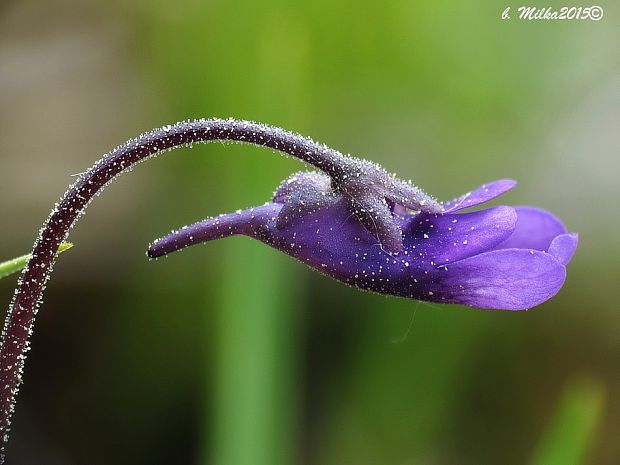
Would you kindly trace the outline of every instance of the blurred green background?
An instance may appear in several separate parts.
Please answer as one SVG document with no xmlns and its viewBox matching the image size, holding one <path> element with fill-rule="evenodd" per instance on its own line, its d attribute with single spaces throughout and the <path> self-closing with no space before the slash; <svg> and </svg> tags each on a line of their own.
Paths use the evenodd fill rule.
<svg viewBox="0 0 620 465">
<path fill-rule="evenodd" d="M 620 4 L 601 1 L 606 16 L 600 21 L 500 21 L 508 2 L 325 1 L 301 2 L 114 0 L 108 2 L 5 0 L 0 6 L 0 260 L 28 252 L 42 222 L 67 185 L 105 152 L 146 130 L 182 119 L 217 116 L 258 120 L 300 132 L 340 150 L 377 161 L 441 199 L 452 198 L 484 182 L 502 177 L 516 178 L 521 184 L 501 202 L 538 205 L 554 212 L 581 238 L 561 294 L 533 311 L 512 314 L 426 304 L 359 292 L 312 272 L 291 259 L 246 238 L 231 238 L 150 262 L 144 254 L 148 242 L 176 227 L 216 214 L 265 202 L 281 179 L 303 166 L 264 149 L 216 144 L 180 150 L 140 166 L 111 185 L 69 237 L 76 246 L 60 258 L 37 321 L 8 451 L 11 464 L 401 464 L 616 464 L 620 458 L 620 317 L 617 292 L 620 275 L 620 182 Z M 16 277 L 0 281 L 0 301 L 8 309 Z"/>
</svg>

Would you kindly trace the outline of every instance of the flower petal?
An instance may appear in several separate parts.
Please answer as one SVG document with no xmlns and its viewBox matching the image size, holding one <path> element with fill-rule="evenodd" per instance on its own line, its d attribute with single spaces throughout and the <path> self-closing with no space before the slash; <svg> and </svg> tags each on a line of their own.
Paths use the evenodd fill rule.
<svg viewBox="0 0 620 465">
<path fill-rule="evenodd" d="M 504 206 L 491 208 L 463 214 L 439 214 L 435 215 L 419 214 L 409 219 L 407 224 L 403 224 L 406 258 L 410 265 L 417 268 L 432 269 L 439 265 L 450 263 L 490 250 L 511 235 L 517 221 L 517 215 L 512 207 Z"/>
<path fill-rule="evenodd" d="M 489 250 L 509 236 L 514 228 L 517 218 L 514 208 L 503 206 L 459 215 L 421 214 L 398 218 L 402 226 L 405 250 L 397 255 L 390 254 L 383 249 L 378 239 L 371 234 L 347 208 L 345 202 L 341 201 L 334 205 L 299 218 L 280 229 L 268 222 L 261 228 L 255 230 L 253 237 L 300 260 L 318 270 L 344 282 L 377 292 L 408 295 L 410 281 L 436 271 L 437 266 L 466 258 Z"/>
<path fill-rule="evenodd" d="M 462 260 L 439 270 L 423 285 L 428 295 L 422 295 L 417 298 L 439 302 L 458 303 L 474 307 L 507 310 L 525 310 L 540 304 L 555 295 L 562 286 L 566 275 L 566 268 L 552 255 L 543 252 L 521 249 L 502 249 L 488 252 Z"/>
<path fill-rule="evenodd" d="M 578 242 L 578 234 L 574 233 L 568 233 L 566 234 L 561 234 L 554 238 L 549 247 L 548 253 L 555 257 L 561 264 L 566 265 L 571 259 L 576 249 Z"/>
<path fill-rule="evenodd" d="M 518 217 L 515 229 L 511 235 L 495 249 L 519 248 L 532 249 L 542 251 L 546 251 L 555 237 L 568 231 L 560 220 L 552 214 L 542 209 L 532 207 L 522 206 L 520 207 L 515 207 Z"/>
<path fill-rule="evenodd" d="M 485 184 L 464 195 L 445 204 L 443 213 L 451 213 L 460 210 L 472 207 L 491 200 L 499 196 L 515 187 L 517 183 L 515 180 L 507 179 L 500 179 L 487 184 Z"/>
</svg>

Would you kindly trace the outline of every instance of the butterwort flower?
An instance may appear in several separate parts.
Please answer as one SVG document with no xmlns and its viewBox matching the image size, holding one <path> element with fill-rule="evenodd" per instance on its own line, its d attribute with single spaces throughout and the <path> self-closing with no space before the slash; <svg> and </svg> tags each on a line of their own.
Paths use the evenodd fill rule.
<svg viewBox="0 0 620 465">
<path fill-rule="evenodd" d="M 261 206 L 205 220 L 180 229 L 153 243 L 148 250 L 149 257 L 159 257 L 191 245 L 234 235 L 245 235 L 258 240 L 299 260 L 318 271 L 347 284 L 369 291 L 440 303 L 458 303 L 474 307 L 513 310 L 528 309 L 549 299 L 559 291 L 566 277 L 566 265 L 577 247 L 577 234 L 569 233 L 561 222 L 549 212 L 537 208 L 501 206 L 469 212 L 463 211 L 498 197 L 515 186 L 515 181 L 503 179 L 482 186 L 450 202 L 440 205 L 418 192 L 418 206 L 409 201 L 407 207 L 390 198 L 376 204 L 387 211 L 387 219 L 373 210 L 372 201 L 361 207 L 351 195 L 334 188 L 329 176 L 317 173 L 298 173 L 283 183 L 275 193 L 272 201 Z M 390 239 L 390 219 L 397 230 L 398 239 Z M 420 202 L 431 206 L 429 211 L 420 211 Z M 388 224 L 385 231 L 381 229 L 382 222 Z"/>
<path fill-rule="evenodd" d="M 149 256 L 157 257 L 196 243 L 241 234 L 257 239 L 338 280 L 362 289 L 434 302 L 460 303 L 476 307 L 516 310 L 532 307 L 552 297 L 562 286 L 566 273 L 565 266 L 576 248 L 577 236 L 569 233 L 554 216 L 544 211 L 525 207 L 498 207 L 467 213 L 461 211 L 492 199 L 514 186 L 514 181 L 500 180 L 482 187 L 443 205 L 413 185 L 389 174 L 380 165 L 348 156 L 306 137 L 275 127 L 248 121 L 212 118 L 181 122 L 150 131 L 117 147 L 82 174 L 54 207 L 36 239 L 28 265 L 24 269 L 6 318 L 0 350 L 0 445 L 6 445 L 16 396 L 23 379 L 22 374 L 36 315 L 60 245 L 93 199 L 114 179 L 140 162 L 176 147 L 215 141 L 247 143 L 270 148 L 297 158 L 321 172 L 296 173 L 277 189 L 272 201 L 258 207 L 202 221 L 177 231 L 153 244 L 149 250 Z M 3 448 L 0 452 L 0 464 L 4 461 Z"/>
</svg>

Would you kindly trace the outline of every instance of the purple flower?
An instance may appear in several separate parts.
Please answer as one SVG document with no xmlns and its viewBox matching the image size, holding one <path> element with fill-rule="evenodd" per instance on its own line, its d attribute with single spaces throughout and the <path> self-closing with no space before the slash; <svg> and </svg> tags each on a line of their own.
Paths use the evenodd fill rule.
<svg viewBox="0 0 620 465">
<path fill-rule="evenodd" d="M 158 257 L 191 245 L 239 234 L 257 239 L 344 283 L 370 291 L 441 303 L 458 303 L 474 307 L 513 310 L 528 309 L 545 301 L 557 293 L 565 280 L 567 264 L 577 247 L 577 234 L 569 233 L 561 222 L 550 213 L 537 208 L 500 206 L 466 213 L 461 211 L 486 202 L 515 187 L 516 181 L 504 179 L 484 185 L 453 201 L 444 204 L 442 213 L 413 212 L 394 202 L 389 202 L 391 214 L 402 235 L 403 247 L 399 252 L 388 252 L 379 237 L 359 220 L 359 210 L 352 215 L 349 198 L 329 190 L 329 177 L 315 173 L 299 173 L 283 183 L 275 193 L 273 201 L 257 207 L 205 220 L 178 230 L 152 244 L 148 253 L 150 257 Z M 302 203 L 295 201 L 296 209 L 286 207 L 304 191 Z"/>
<path fill-rule="evenodd" d="M 240 233 L 258 239 L 343 282 L 366 290 L 438 302 L 460 303 L 477 307 L 517 310 L 532 307 L 552 297 L 561 287 L 565 278 L 565 266 L 576 249 L 577 234 L 567 234 L 563 225 L 550 213 L 530 208 L 498 207 L 471 213 L 455 213 L 494 198 L 515 185 L 511 180 L 496 181 L 443 205 L 409 182 L 402 181 L 375 163 L 350 157 L 301 135 L 256 122 L 214 118 L 181 122 L 153 130 L 123 144 L 99 160 L 72 185 L 54 207 L 37 238 L 28 265 L 24 270 L 6 318 L 0 350 L 0 446 L 6 444 L 16 395 L 22 380 L 22 372 L 36 313 L 59 247 L 93 198 L 116 177 L 138 163 L 175 147 L 215 141 L 230 141 L 267 147 L 295 157 L 323 173 L 298 173 L 287 180 L 277 189 L 272 202 L 259 207 L 203 221 L 176 232 L 150 246 L 149 256 L 158 257 L 190 245 Z M 4 461 L 3 448 L 0 452 L 0 464 Z"/>
</svg>

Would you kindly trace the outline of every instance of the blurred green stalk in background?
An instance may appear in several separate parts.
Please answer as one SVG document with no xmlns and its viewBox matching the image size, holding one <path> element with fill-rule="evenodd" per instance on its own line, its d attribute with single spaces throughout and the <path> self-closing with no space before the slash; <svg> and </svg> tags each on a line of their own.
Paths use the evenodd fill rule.
<svg viewBox="0 0 620 465">
<path fill-rule="evenodd" d="M 212 357 L 207 357 L 206 382 L 215 388 L 214 397 L 205 399 L 206 424 L 201 463 L 271 465 L 294 462 L 297 448 L 297 389 L 295 385 L 300 370 L 297 364 L 300 343 L 296 331 L 297 312 L 304 309 L 295 298 L 296 291 L 295 264 L 271 250 L 246 238 L 234 238 L 216 245 L 223 251 L 210 279 L 218 280 L 216 287 L 211 283 L 205 301 L 207 308 L 217 308 L 217 327 Z M 299 52 L 304 50 L 303 28 L 281 10 L 257 13 L 251 6 L 220 4 L 195 10 L 192 14 L 169 22 L 168 5 L 154 16 L 153 37 L 149 38 L 157 44 L 148 62 L 157 69 L 156 75 L 165 80 L 161 86 L 184 98 L 173 102 L 180 118 L 231 116 L 262 121 L 301 131 L 305 112 L 301 79 L 306 62 Z M 281 157 L 261 149 L 237 146 L 215 146 L 192 149 L 209 152 L 200 163 L 205 169 L 196 171 L 195 182 L 216 185 L 217 197 L 207 198 L 212 213 L 261 204 L 267 200 L 279 182 L 290 174 L 290 165 L 302 170 L 298 163 L 283 162 Z M 232 11 L 224 16 L 236 18 L 234 24 L 213 22 L 212 8 Z M 189 51 L 207 41 L 218 42 L 217 46 L 195 55 Z M 254 69 L 251 75 L 241 71 L 247 68 Z"/>
<path fill-rule="evenodd" d="M 204 441 L 214 444 L 213 460 L 206 456 L 201 463 L 230 464 L 281 464 L 293 462 L 295 435 L 295 388 L 291 381 L 296 370 L 292 367 L 295 348 L 299 344 L 295 339 L 294 322 L 296 309 L 289 286 L 293 280 L 287 277 L 278 260 L 274 261 L 270 251 L 248 241 L 239 241 L 228 247 L 222 276 L 223 286 L 218 302 L 219 316 L 215 378 L 215 416 L 214 441 Z"/>
<path fill-rule="evenodd" d="M 556 412 L 530 465 L 576 465 L 587 463 L 585 460 L 597 427 L 600 423 L 604 409 L 605 399 L 604 387 L 594 379 L 573 379 L 566 387 Z"/>
</svg>

